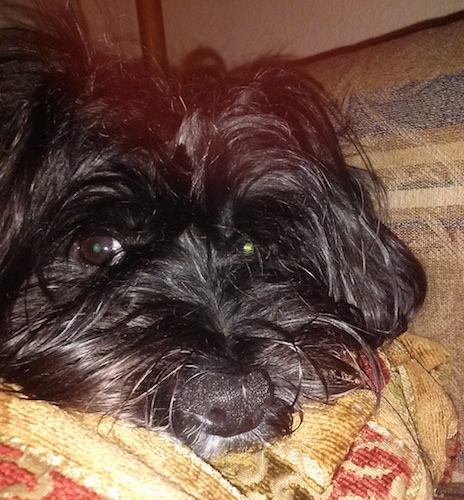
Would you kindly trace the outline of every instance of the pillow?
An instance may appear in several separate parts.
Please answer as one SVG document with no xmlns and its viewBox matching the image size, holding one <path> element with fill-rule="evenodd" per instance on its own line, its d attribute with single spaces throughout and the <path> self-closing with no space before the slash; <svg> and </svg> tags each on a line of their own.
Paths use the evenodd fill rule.
<svg viewBox="0 0 464 500">
<path fill-rule="evenodd" d="M 454 409 L 443 388 L 450 361 L 448 353 L 440 346 L 424 338 L 406 334 L 379 352 L 385 383 L 378 409 L 375 394 L 367 389 L 356 390 L 340 398 L 332 405 L 313 403 L 304 407 L 304 416 L 292 435 L 262 449 L 220 457 L 208 463 L 171 438 L 106 417 L 64 411 L 47 403 L 25 399 L 12 388 L 0 392 L 0 497 L 20 499 L 67 500 L 129 499 L 136 500 L 194 498 L 204 500 L 287 498 L 323 499 L 360 498 L 425 500 L 432 498 L 435 483 L 448 478 L 457 439 L 457 424 Z"/>
</svg>

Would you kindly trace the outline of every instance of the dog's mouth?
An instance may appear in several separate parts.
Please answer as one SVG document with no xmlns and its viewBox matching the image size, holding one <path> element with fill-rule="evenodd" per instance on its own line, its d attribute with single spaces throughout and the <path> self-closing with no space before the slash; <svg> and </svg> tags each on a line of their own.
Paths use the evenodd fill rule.
<svg viewBox="0 0 464 500">
<path fill-rule="evenodd" d="M 230 452 L 244 451 L 274 441 L 292 433 L 294 418 L 305 401 L 312 399 L 325 402 L 361 384 L 357 371 L 342 360 L 334 361 L 334 367 L 315 369 L 309 357 L 294 360 L 280 356 L 288 362 L 277 365 L 265 362 L 270 356 L 270 350 L 262 349 L 262 357 L 254 363 L 246 363 L 246 367 L 202 366 L 200 362 L 189 362 L 180 372 L 171 391 L 172 398 L 169 404 L 167 427 L 177 438 L 205 458 Z M 279 343 L 273 349 L 286 349 L 286 345 Z M 346 366 L 347 374 L 342 370 Z"/>
<path fill-rule="evenodd" d="M 192 377 L 183 384 L 177 392 L 177 402 L 175 406 L 175 417 L 174 427 L 182 428 L 184 434 L 186 429 L 196 429 L 204 433 L 227 438 L 250 432 L 261 424 L 266 410 L 272 405 L 274 398 L 273 386 L 269 376 L 264 370 L 256 370 L 245 374 L 209 373 L 200 374 Z"/>
</svg>

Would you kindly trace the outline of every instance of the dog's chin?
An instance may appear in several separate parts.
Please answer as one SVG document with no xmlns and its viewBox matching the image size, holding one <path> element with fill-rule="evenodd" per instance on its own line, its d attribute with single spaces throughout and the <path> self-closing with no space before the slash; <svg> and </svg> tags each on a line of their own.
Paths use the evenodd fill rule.
<svg viewBox="0 0 464 500">
<path fill-rule="evenodd" d="M 231 452 L 237 453 L 255 450 L 273 442 L 282 437 L 291 433 L 291 430 L 285 430 L 285 434 L 278 433 L 264 423 L 262 423 L 251 430 L 231 436 L 222 436 L 210 433 L 200 427 L 194 426 L 190 429 L 184 429 L 181 441 L 192 449 L 195 453 L 203 458 L 208 459 L 226 454 Z"/>
</svg>

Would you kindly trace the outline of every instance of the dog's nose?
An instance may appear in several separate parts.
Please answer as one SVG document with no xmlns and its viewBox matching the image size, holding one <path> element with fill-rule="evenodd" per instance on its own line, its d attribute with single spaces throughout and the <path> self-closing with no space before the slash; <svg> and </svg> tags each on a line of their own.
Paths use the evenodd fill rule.
<svg viewBox="0 0 464 500">
<path fill-rule="evenodd" d="M 178 407 L 181 411 L 185 420 L 190 424 L 200 425 L 207 433 L 226 437 L 230 437 L 250 431 L 258 426 L 262 420 L 265 409 L 272 405 L 273 395 L 272 383 L 267 373 L 263 369 L 245 374 L 235 375 L 220 373 L 207 373 L 192 378 L 186 382 L 180 392 Z"/>
</svg>

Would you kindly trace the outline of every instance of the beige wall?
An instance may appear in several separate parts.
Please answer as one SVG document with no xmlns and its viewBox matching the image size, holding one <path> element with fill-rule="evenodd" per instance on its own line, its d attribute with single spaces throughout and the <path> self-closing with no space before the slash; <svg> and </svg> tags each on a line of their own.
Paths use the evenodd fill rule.
<svg viewBox="0 0 464 500">
<path fill-rule="evenodd" d="M 259 56 L 282 53 L 299 57 L 305 57 L 330 50 L 336 47 L 354 44 L 367 39 L 380 36 L 425 20 L 440 17 L 464 9 L 464 0 L 163 0 L 163 11 L 169 59 L 176 64 L 191 50 L 203 46 L 214 48 L 230 66 L 242 63 Z"/>
<path fill-rule="evenodd" d="M 424 20 L 438 18 L 459 11 L 464 11 L 464 0 L 162 0 L 163 13 L 169 60 L 176 65 L 190 52 L 199 47 L 209 47 L 217 51 L 230 67 L 260 56 L 282 54 L 298 57 L 306 57 L 339 47 L 353 44 L 413 25 Z M 93 35 L 97 41 L 118 40 L 115 47 L 131 54 L 140 54 L 139 39 L 135 0 L 73 0 L 82 10 Z M 8 3 L 32 5 L 31 0 L 0 0 L 0 24 L 7 10 Z"/>
<path fill-rule="evenodd" d="M 87 26 L 94 40 L 103 45 L 109 43 L 115 50 L 132 55 L 141 56 L 140 40 L 138 28 L 137 12 L 135 0 L 74 0 L 86 21 Z"/>
</svg>

